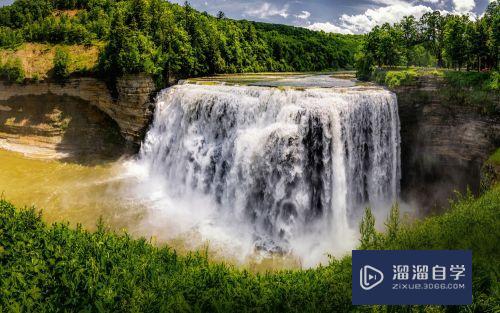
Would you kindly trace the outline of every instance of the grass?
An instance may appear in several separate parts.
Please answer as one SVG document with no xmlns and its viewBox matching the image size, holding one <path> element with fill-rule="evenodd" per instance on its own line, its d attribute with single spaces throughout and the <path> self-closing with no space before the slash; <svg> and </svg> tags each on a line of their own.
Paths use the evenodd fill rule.
<svg viewBox="0 0 500 313">
<path fill-rule="evenodd" d="M 409 68 L 388 68 L 374 70 L 371 80 L 383 85 L 393 88 L 403 86 L 411 85 L 416 82 L 416 79 L 422 77 L 432 77 L 443 78 L 447 83 L 456 88 L 463 88 L 490 91 L 496 91 L 500 90 L 500 73 L 497 71 L 486 72 L 466 71 L 457 71 L 444 69 L 411 67 Z"/>
<path fill-rule="evenodd" d="M 441 82 L 439 89 L 433 96 L 439 99 L 442 105 L 457 106 L 464 106 L 474 108 L 481 114 L 492 116 L 500 116 L 500 73 L 497 71 L 483 72 L 467 71 L 457 71 L 441 69 L 423 68 L 388 68 L 386 69 L 377 69 L 372 73 L 371 80 L 379 84 L 391 88 L 395 88 L 407 86 L 418 86 L 419 79 L 428 80 L 436 79 Z"/>
<path fill-rule="evenodd" d="M 65 49 L 70 55 L 69 73 L 81 73 L 92 72 L 95 68 L 98 62 L 99 50 L 103 43 L 96 43 L 89 47 L 82 45 L 59 45 L 35 43 L 25 43 L 13 49 L 4 49 L 0 50 L 0 60 L 17 59 L 21 60 L 27 79 L 43 79 L 50 76 L 56 51 L 59 48 Z"/>
<path fill-rule="evenodd" d="M 385 312 L 497 312 L 500 307 L 499 299 L 500 219 L 500 185 L 476 199 L 470 196 L 463 197 L 452 204 L 449 211 L 441 216 L 430 217 L 422 221 L 394 222 L 395 213 L 388 221 L 386 233 L 380 233 L 366 226 L 362 234 L 364 249 L 473 249 L 474 305 L 459 307 L 367 307 L 355 307 L 351 305 L 351 260 L 349 256 L 338 260 L 332 259 L 329 265 L 314 269 L 256 274 L 221 263 L 211 262 L 203 251 L 181 256 L 168 247 L 155 247 L 145 240 L 107 231 L 101 222 L 96 232 L 89 232 L 79 227 L 73 230 L 65 224 L 45 225 L 34 209 L 20 210 L 0 199 L 0 311 L 36 312 L 55 311 L 118 312 Z"/>
<path fill-rule="evenodd" d="M 498 148 L 489 158 L 487 162 L 490 163 L 497 165 L 500 165 L 500 148 Z"/>
</svg>

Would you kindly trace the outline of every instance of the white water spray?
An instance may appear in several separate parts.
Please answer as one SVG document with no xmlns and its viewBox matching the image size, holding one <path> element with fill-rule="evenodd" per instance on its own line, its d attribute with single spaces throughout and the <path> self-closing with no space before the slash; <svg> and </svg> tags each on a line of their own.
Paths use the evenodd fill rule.
<svg viewBox="0 0 500 313">
<path fill-rule="evenodd" d="M 142 174 L 137 192 L 151 200 L 150 223 L 159 228 L 161 223 L 167 221 L 176 228 L 175 235 L 195 229 L 209 240 L 224 240 L 234 242 L 247 253 L 253 250 L 292 253 L 301 257 L 304 265 L 311 266 L 324 259 L 326 254 L 342 253 L 354 246 L 357 223 L 365 205 L 388 207 L 398 197 L 400 174 L 400 151 L 399 120 L 395 95 L 383 89 L 367 88 L 338 88 L 301 90 L 234 86 L 207 86 L 185 84 L 166 89 L 158 96 L 154 122 L 146 137 L 138 159 L 132 166 Z"/>
</svg>

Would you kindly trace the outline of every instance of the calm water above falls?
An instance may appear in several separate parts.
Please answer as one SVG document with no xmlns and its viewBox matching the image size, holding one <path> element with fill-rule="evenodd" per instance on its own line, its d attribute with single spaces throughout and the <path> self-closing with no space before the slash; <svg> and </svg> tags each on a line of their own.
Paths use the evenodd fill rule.
<svg viewBox="0 0 500 313">
<path fill-rule="evenodd" d="M 187 84 L 166 89 L 158 96 L 155 119 L 138 156 L 132 160 L 124 160 L 99 166 L 88 166 L 27 158 L 14 153 L 0 150 L 0 190 L 6 198 L 18 205 L 34 205 L 44 209 L 44 218 L 49 221 L 66 220 L 92 228 L 100 216 L 115 230 L 125 228 L 135 236 L 155 237 L 158 242 L 168 242 L 176 248 L 187 249 L 199 248 L 208 242 L 213 255 L 244 263 L 265 258 L 271 252 L 278 252 L 299 261 L 302 266 L 312 266 L 326 259 L 326 254 L 342 255 L 357 243 L 358 221 L 364 206 L 381 207 L 384 216 L 389 205 L 398 195 L 400 173 L 399 156 L 399 121 L 395 96 L 386 90 L 371 88 L 316 88 L 301 90 L 254 87 L 208 86 Z M 284 264 L 266 266 L 279 267 Z"/>
</svg>

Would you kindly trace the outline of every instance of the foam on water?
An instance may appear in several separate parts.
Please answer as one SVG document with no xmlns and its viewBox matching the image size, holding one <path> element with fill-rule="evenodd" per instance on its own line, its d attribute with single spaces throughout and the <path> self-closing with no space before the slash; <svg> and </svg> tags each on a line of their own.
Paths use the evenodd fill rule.
<svg viewBox="0 0 500 313">
<path fill-rule="evenodd" d="M 388 208 L 399 194 L 400 167 L 399 120 L 395 95 L 383 89 L 353 87 L 349 88 L 311 89 L 302 90 L 267 88 L 247 86 L 209 86 L 188 84 L 175 86 L 165 90 L 158 96 L 153 124 L 146 137 L 137 160 L 128 164 L 129 171 L 138 179 L 133 195 L 148 203 L 150 209 L 144 220 L 144 228 L 164 228 L 166 234 L 173 237 L 189 232 L 195 232 L 215 246 L 219 245 L 231 254 L 242 258 L 256 251 L 291 254 L 300 257 L 303 265 L 312 266 L 327 259 L 326 254 L 340 255 L 355 246 L 359 219 L 365 206 Z"/>
</svg>

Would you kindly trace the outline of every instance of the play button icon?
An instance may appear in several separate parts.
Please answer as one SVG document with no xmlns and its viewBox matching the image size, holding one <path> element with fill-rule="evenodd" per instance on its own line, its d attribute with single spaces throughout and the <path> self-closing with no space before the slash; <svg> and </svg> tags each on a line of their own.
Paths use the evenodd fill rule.
<svg viewBox="0 0 500 313">
<path fill-rule="evenodd" d="M 364 265 L 360 270 L 360 286 L 365 290 L 370 290 L 377 286 L 378 285 L 383 282 L 384 277 L 383 273 L 379 270 L 369 265 Z"/>
</svg>

